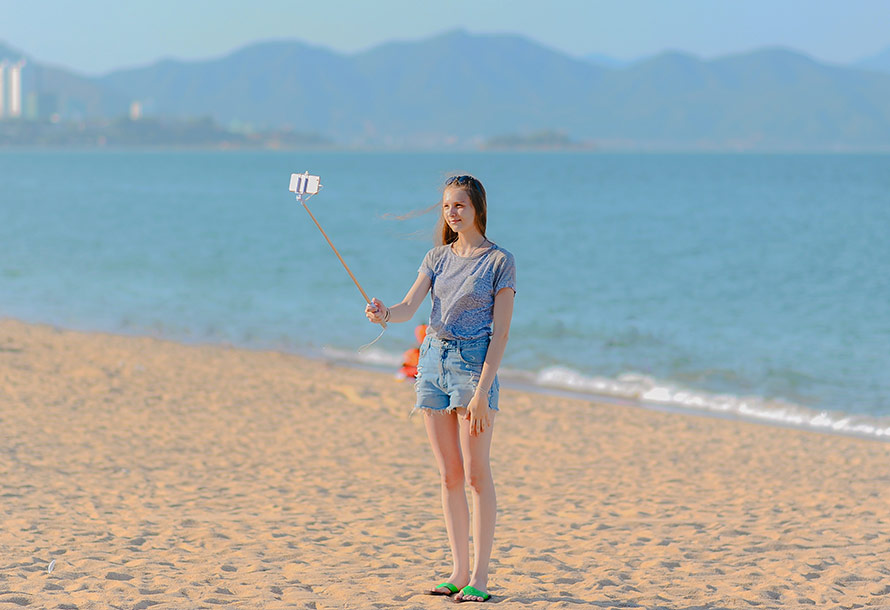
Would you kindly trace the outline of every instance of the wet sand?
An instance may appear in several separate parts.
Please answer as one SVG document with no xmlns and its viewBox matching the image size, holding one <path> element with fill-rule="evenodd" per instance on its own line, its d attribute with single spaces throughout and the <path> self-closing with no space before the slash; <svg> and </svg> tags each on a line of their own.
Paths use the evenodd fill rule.
<svg viewBox="0 0 890 610">
<path fill-rule="evenodd" d="M 413 386 L 380 373 L 350 369 L 286 354 L 178 344 L 154 339 L 65 331 L 3 319 L 0 334 L 0 608 L 441 608 L 447 600 L 420 595 L 450 571 L 436 472 L 420 417 L 406 418 L 413 404 Z M 492 459 L 500 506 L 489 588 L 497 608 L 890 608 L 890 443 L 502 390 Z"/>
</svg>

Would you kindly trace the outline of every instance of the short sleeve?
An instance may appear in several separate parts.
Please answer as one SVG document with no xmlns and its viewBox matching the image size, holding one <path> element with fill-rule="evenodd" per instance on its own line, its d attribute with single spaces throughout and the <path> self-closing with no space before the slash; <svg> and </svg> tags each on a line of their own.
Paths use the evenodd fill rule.
<svg viewBox="0 0 890 610">
<path fill-rule="evenodd" d="M 423 273 L 427 275 L 431 280 L 434 279 L 435 274 L 433 268 L 433 261 L 434 249 L 430 249 L 425 256 L 418 270 L 419 273 Z"/>
<path fill-rule="evenodd" d="M 513 255 L 509 253 L 506 253 L 501 263 L 495 271 L 494 278 L 494 295 L 504 288 L 510 288 L 516 293 L 516 270 L 515 261 Z"/>
</svg>

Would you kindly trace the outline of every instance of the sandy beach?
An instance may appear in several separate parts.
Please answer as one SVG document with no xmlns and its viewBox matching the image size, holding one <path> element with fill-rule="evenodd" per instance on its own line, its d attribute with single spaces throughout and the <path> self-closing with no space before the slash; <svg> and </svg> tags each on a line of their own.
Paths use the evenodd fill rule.
<svg viewBox="0 0 890 610">
<path fill-rule="evenodd" d="M 436 470 L 419 416 L 408 420 L 414 388 L 385 374 L 340 367 L 287 354 L 179 344 L 155 339 L 66 331 L 4 319 L 0 325 L 0 608 L 125 609 L 162 608 L 441 608 L 448 600 L 420 594 L 450 572 Z M 518 392 L 503 389 L 492 458 L 500 508 L 490 583 L 494 606 L 523 608 L 890 608 L 890 443 Z"/>
</svg>

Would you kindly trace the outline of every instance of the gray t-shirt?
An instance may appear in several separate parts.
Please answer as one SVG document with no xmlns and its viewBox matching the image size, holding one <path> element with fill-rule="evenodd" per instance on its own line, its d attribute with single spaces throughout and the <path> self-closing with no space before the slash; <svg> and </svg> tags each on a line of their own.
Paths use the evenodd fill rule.
<svg viewBox="0 0 890 610">
<path fill-rule="evenodd" d="M 418 271 L 426 274 L 431 280 L 432 309 L 429 326 L 436 337 L 443 339 L 474 339 L 491 335 L 492 330 L 494 298 L 498 291 L 506 287 L 516 290 L 516 272 L 513 254 L 495 245 L 474 257 L 463 257 L 456 255 L 449 245 L 433 247 L 426 255 Z"/>
</svg>

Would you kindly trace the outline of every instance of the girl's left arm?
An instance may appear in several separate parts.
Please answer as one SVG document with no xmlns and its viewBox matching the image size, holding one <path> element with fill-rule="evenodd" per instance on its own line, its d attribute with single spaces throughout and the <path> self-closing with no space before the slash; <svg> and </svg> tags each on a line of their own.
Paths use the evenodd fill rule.
<svg viewBox="0 0 890 610">
<path fill-rule="evenodd" d="M 504 287 L 495 295 L 493 311 L 493 332 L 474 397 L 467 411 L 467 416 L 471 422 L 470 428 L 471 434 L 481 433 L 487 427 L 490 422 L 488 415 L 488 395 L 504 354 L 509 335 L 509 330 L 512 318 L 515 294 L 514 288 Z"/>
</svg>

